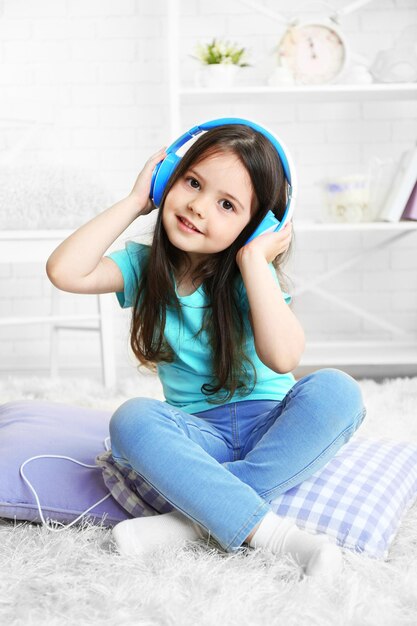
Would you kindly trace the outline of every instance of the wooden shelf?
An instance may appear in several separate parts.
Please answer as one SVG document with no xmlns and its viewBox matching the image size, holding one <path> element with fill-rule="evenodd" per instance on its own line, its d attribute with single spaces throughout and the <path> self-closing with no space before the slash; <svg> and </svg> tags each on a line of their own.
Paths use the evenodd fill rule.
<svg viewBox="0 0 417 626">
<path fill-rule="evenodd" d="M 408 364 L 417 365 L 417 338 L 411 338 L 410 342 L 352 341 L 307 341 L 306 351 L 300 364 L 302 366 L 314 366 L 320 363 L 320 366 L 361 365 L 406 365 Z"/>
<path fill-rule="evenodd" d="M 66 230 L 31 230 L 0 230 L 0 263 L 20 263 L 24 262 L 37 263 L 45 263 L 48 257 L 53 251 L 72 231 Z"/>
<path fill-rule="evenodd" d="M 409 221 L 387 222 L 382 221 L 341 223 L 339 222 L 316 222 L 294 218 L 294 229 L 299 232 L 353 232 L 374 231 L 391 233 L 396 232 L 410 231 L 417 230 L 417 221 Z"/>
<path fill-rule="evenodd" d="M 32 229 L 22 230 L 0 230 L 0 241 L 27 240 L 54 240 L 68 237 L 75 229 L 66 229 L 36 230 Z"/>
<path fill-rule="evenodd" d="M 0 263 L 19 263 L 30 262 L 45 263 L 48 257 L 58 245 L 72 233 L 76 229 L 71 229 L 29 230 L 0 230 Z M 109 250 L 117 249 L 117 247 L 124 247 L 124 239 L 118 238 L 112 245 Z"/>
<path fill-rule="evenodd" d="M 287 87 L 253 86 L 236 86 L 228 89 L 222 88 L 208 88 L 186 87 L 180 88 L 179 93 L 181 99 L 193 101 L 202 97 L 209 101 L 215 100 L 220 97 L 240 99 L 243 95 L 247 98 L 254 97 L 258 99 L 260 95 L 285 102 L 293 102 L 298 100 L 303 102 L 320 101 L 340 101 L 387 100 L 412 100 L 417 99 L 417 83 L 374 84 L 354 85 L 337 84 L 331 85 L 297 86 Z"/>
</svg>

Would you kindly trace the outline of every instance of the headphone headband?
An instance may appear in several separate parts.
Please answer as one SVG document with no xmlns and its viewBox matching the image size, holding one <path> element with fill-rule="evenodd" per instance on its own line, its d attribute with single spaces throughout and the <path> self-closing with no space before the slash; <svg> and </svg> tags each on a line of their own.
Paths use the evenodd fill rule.
<svg viewBox="0 0 417 626">
<path fill-rule="evenodd" d="M 172 143 L 166 150 L 167 156 L 164 160 L 155 167 L 152 178 L 150 196 L 157 207 L 159 206 L 167 183 L 182 158 L 177 155 L 177 151 L 183 146 L 200 134 L 214 128 L 226 125 L 240 124 L 250 127 L 266 137 L 274 147 L 277 152 L 283 168 L 288 187 L 288 200 L 284 215 L 281 220 L 281 224 L 289 220 L 292 214 L 297 190 L 295 170 L 293 162 L 288 150 L 283 142 L 275 135 L 264 127 L 252 121 L 241 118 L 227 117 L 207 121 L 193 127 L 187 131 Z"/>
</svg>

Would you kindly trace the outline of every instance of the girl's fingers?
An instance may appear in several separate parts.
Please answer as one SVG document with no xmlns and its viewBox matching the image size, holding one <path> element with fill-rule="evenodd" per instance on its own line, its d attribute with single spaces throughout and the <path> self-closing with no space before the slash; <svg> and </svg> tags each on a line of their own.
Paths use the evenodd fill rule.
<svg viewBox="0 0 417 626">
<path fill-rule="evenodd" d="M 149 169 L 153 168 L 161 161 L 167 156 L 166 151 L 166 147 L 163 147 L 151 156 L 147 161 L 145 165 L 145 167 Z"/>
<path fill-rule="evenodd" d="M 144 193 L 151 183 L 152 173 L 157 164 L 161 161 L 167 156 L 166 151 L 166 147 L 162 147 L 148 159 L 139 174 L 134 185 L 132 192 L 135 193 Z"/>
<path fill-rule="evenodd" d="M 291 239 L 292 235 L 292 230 L 290 225 L 285 225 L 284 228 L 276 233 L 281 236 L 280 237 L 281 241 L 286 241 Z"/>
<path fill-rule="evenodd" d="M 163 159 L 166 155 L 166 150 L 167 146 L 163 146 L 165 147 L 160 148 L 156 153 L 151 156 L 150 161 L 156 161 L 158 162 Z"/>
<path fill-rule="evenodd" d="M 290 244 L 292 236 L 292 226 L 291 222 L 288 222 L 284 227 L 278 234 L 282 235 L 281 236 L 280 243 L 281 252 L 279 253 L 285 252 L 288 248 Z"/>
</svg>

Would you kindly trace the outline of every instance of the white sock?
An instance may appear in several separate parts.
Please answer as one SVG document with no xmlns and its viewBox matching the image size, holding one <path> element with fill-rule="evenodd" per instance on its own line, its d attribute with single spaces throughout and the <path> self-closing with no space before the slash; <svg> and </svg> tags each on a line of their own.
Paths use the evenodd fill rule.
<svg viewBox="0 0 417 626">
<path fill-rule="evenodd" d="M 303 569 L 307 575 L 333 575 L 339 572 L 342 566 L 342 557 L 340 549 L 329 541 L 324 535 L 314 535 L 300 529 L 291 521 L 280 517 L 272 512 L 268 512 L 261 522 L 249 544 L 253 548 L 265 548 L 276 555 L 290 554 Z"/>
<path fill-rule="evenodd" d="M 113 529 L 112 534 L 119 552 L 125 555 L 139 555 L 152 550 L 158 546 L 165 545 L 187 540 L 192 541 L 208 537 L 205 530 L 177 510 L 169 513 L 126 520 L 117 524 Z"/>
</svg>

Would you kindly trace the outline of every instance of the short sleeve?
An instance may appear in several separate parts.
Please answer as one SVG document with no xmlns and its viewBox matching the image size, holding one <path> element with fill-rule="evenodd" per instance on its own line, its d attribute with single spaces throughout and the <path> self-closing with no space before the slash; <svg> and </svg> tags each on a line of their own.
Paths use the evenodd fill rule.
<svg viewBox="0 0 417 626">
<path fill-rule="evenodd" d="M 122 292 L 117 292 L 116 295 L 119 303 L 122 308 L 128 308 L 134 306 L 137 292 L 137 288 L 139 280 L 144 268 L 145 263 L 149 255 L 150 247 L 139 243 L 130 241 L 126 243 L 125 249 L 116 251 L 111 253 L 106 256 L 114 261 L 117 265 L 122 273 L 124 284 L 124 288 Z"/>
</svg>

